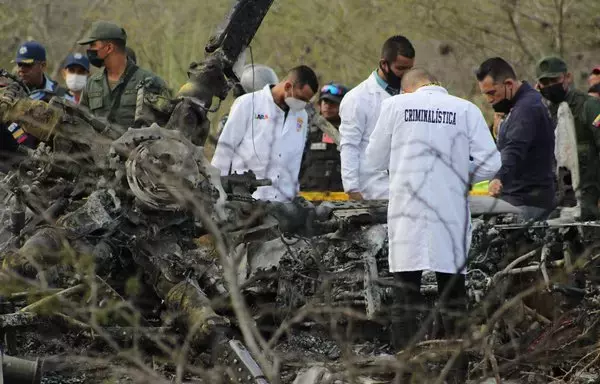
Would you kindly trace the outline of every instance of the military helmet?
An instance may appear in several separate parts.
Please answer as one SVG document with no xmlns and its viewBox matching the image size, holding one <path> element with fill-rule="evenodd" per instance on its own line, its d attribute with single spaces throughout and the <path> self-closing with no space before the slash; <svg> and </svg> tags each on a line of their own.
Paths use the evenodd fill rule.
<svg viewBox="0 0 600 384">
<path fill-rule="evenodd" d="M 279 82 L 279 80 L 274 70 L 267 66 L 259 64 L 247 64 L 244 68 L 240 81 L 243 88 L 246 93 L 254 92 L 263 88 L 268 84 L 275 84 Z"/>
</svg>

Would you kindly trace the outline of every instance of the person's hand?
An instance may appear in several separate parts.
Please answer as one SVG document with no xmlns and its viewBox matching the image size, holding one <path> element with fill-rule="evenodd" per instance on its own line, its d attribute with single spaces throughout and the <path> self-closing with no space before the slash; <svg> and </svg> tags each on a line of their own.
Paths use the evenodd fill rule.
<svg viewBox="0 0 600 384">
<path fill-rule="evenodd" d="M 363 200 L 363 197 L 360 192 L 348 192 L 348 197 L 349 195 L 350 200 Z"/>
<path fill-rule="evenodd" d="M 495 137 L 498 137 L 498 133 L 500 124 L 505 115 L 504 113 L 496 112 L 495 114 L 494 112 L 493 129 L 492 127 L 493 131 Z"/>
<path fill-rule="evenodd" d="M 489 183 L 488 190 L 489 195 L 496 197 L 496 196 L 500 195 L 501 192 L 503 187 L 501 181 L 498 179 L 494 179 Z"/>
</svg>

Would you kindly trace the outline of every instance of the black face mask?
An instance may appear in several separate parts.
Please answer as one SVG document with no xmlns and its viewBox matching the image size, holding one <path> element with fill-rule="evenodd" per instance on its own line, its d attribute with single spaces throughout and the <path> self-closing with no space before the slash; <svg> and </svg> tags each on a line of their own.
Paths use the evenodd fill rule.
<svg viewBox="0 0 600 384">
<path fill-rule="evenodd" d="M 563 83 L 557 83 L 540 89 L 540 92 L 544 98 L 554 104 L 559 104 L 564 101 L 565 101 L 567 93 L 563 86 Z"/>
<path fill-rule="evenodd" d="M 386 72 L 383 68 L 381 64 L 380 63 L 380 67 L 386 78 L 386 81 L 391 88 L 398 90 L 400 90 L 401 86 L 401 82 L 402 78 L 397 76 L 391 69 L 391 68 L 388 62 L 388 65 L 389 71 Z"/>
<path fill-rule="evenodd" d="M 492 105 L 493 110 L 498 113 L 502 113 L 506 114 L 510 112 L 510 111 L 513 106 L 513 100 L 506 98 L 505 98 Z"/>
<path fill-rule="evenodd" d="M 492 106 L 495 112 L 499 113 L 503 113 L 505 114 L 509 113 L 513 105 L 513 104 L 512 100 L 506 99 L 506 98 L 492 105 Z"/>
<path fill-rule="evenodd" d="M 98 57 L 98 50 L 88 49 L 87 52 L 87 56 L 91 64 L 96 67 L 100 68 L 104 66 L 104 59 Z"/>
</svg>

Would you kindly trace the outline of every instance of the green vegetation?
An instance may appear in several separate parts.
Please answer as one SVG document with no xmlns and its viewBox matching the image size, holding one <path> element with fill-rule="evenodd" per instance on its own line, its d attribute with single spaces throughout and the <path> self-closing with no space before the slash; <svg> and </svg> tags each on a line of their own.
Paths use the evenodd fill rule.
<svg viewBox="0 0 600 384">
<path fill-rule="evenodd" d="M 337 81 L 353 86 L 366 77 L 376 66 L 381 43 L 392 34 L 404 34 L 414 41 L 417 51 L 417 65 L 426 66 L 439 76 L 452 93 L 472 99 L 481 106 L 472 71 L 485 57 L 500 55 L 512 61 L 522 77 L 531 79 L 534 62 L 544 54 L 559 53 L 567 58 L 580 85 L 590 67 L 599 63 L 600 36 L 597 32 L 600 27 L 600 3 L 596 0 L 373 0 L 275 0 L 252 45 L 253 61 L 272 66 L 280 76 L 289 68 L 301 63 L 313 66 L 322 82 Z M 184 82 L 188 64 L 204 57 L 204 44 L 233 1 L 217 0 L 78 0 L 67 2 L 44 0 L 7 0 L 0 5 L 0 32 L 4 38 L 0 66 L 12 68 L 11 60 L 20 42 L 31 37 L 47 45 L 50 71 L 58 77 L 57 69 L 68 52 L 74 49 L 81 50 L 75 43 L 94 19 L 112 19 L 122 24 L 128 32 L 130 46 L 136 50 L 139 63 L 160 75 L 176 90 Z M 225 103 L 220 111 L 212 117 L 215 127 L 218 118 L 228 110 L 229 103 Z"/>
</svg>

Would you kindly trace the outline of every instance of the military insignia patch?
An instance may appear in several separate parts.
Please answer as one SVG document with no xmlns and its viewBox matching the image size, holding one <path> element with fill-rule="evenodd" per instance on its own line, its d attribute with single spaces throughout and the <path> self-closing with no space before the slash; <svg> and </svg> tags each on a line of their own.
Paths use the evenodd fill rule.
<svg viewBox="0 0 600 384">
<path fill-rule="evenodd" d="M 594 120 L 592 124 L 597 128 L 600 128 L 600 113 Z"/>
<path fill-rule="evenodd" d="M 13 137 L 17 142 L 17 143 L 21 144 L 27 139 L 27 135 L 26 134 L 16 123 L 13 123 L 8 127 L 9 133 L 10 131 Z"/>
<path fill-rule="evenodd" d="M 299 117 L 297 119 L 297 124 L 296 129 L 298 133 L 302 128 L 303 123 L 303 119 Z"/>
<path fill-rule="evenodd" d="M 322 140 L 323 143 L 329 144 L 333 144 L 335 143 L 333 139 L 325 133 L 323 133 Z"/>
</svg>

